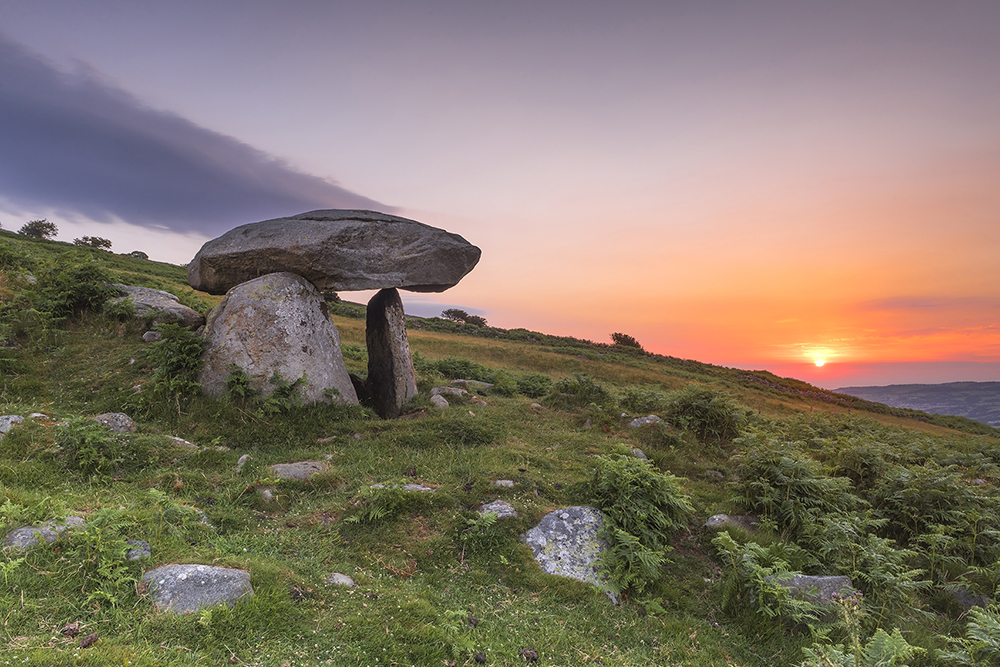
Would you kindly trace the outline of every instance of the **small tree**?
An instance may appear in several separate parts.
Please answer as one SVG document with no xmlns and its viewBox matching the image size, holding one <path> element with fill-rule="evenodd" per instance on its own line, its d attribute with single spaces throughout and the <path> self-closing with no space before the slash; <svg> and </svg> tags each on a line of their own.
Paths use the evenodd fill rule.
<svg viewBox="0 0 1000 667">
<path fill-rule="evenodd" d="M 139 259 L 148 260 L 149 258 L 147 253 L 137 250 L 135 250 L 127 254 L 131 257 Z"/>
<path fill-rule="evenodd" d="M 74 239 L 73 244 L 80 246 L 89 247 L 101 249 L 110 250 L 112 246 L 112 242 L 108 239 L 101 237 L 93 236 L 84 236 L 80 238 Z"/>
<path fill-rule="evenodd" d="M 445 309 L 441 315 L 443 318 L 464 324 L 469 324 L 485 328 L 488 324 L 486 319 L 477 315 L 471 315 L 462 309 Z"/>
<path fill-rule="evenodd" d="M 56 236 L 58 230 L 55 224 L 44 219 L 30 221 L 26 223 L 19 229 L 18 233 L 27 236 L 40 239 L 50 239 Z"/>
<path fill-rule="evenodd" d="M 641 350 L 643 349 L 641 345 L 632 335 L 616 332 L 611 334 L 611 337 L 613 344 L 621 346 L 635 348 Z"/>
</svg>

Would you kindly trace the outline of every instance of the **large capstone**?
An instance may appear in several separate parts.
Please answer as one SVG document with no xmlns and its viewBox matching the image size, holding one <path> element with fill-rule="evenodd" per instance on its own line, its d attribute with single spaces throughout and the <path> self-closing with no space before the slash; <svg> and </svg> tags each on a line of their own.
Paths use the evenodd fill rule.
<svg viewBox="0 0 1000 667">
<path fill-rule="evenodd" d="M 115 284 L 114 286 L 123 294 L 113 301 L 131 301 L 137 318 L 151 317 L 153 324 L 170 323 L 176 323 L 187 327 L 196 328 L 204 324 L 205 318 L 199 313 L 193 309 L 180 303 L 177 296 L 164 291 L 144 287 Z"/>
<path fill-rule="evenodd" d="M 154 603 L 158 610 L 175 613 L 193 612 L 219 604 L 231 606 L 240 598 L 246 595 L 253 595 L 249 573 L 243 570 L 196 564 L 174 564 L 160 567 L 143 574 L 143 581 L 147 583 Z"/>
<path fill-rule="evenodd" d="M 401 413 L 403 405 L 417 394 L 415 374 L 407 336 L 403 306 L 397 290 L 393 289 L 382 289 L 372 298 L 367 307 L 366 338 L 368 353 L 368 376 L 366 386 L 370 394 L 370 400 L 375 411 L 383 418 L 395 418 Z"/>
<path fill-rule="evenodd" d="M 271 272 L 292 272 L 304 277 L 322 290 L 351 291 L 372 289 L 397 288 L 420 292 L 441 292 L 457 284 L 479 261 L 481 250 L 458 235 L 408 219 L 370 211 L 350 210 L 318 210 L 290 217 L 270 220 L 240 226 L 205 244 L 188 266 L 188 282 L 195 289 L 221 294 L 241 283 Z"/>
<path fill-rule="evenodd" d="M 544 572 L 574 579 L 595 585 L 603 590 L 613 602 L 617 603 L 617 595 L 607 586 L 607 581 L 599 575 L 601 558 L 607 545 L 598 538 L 598 533 L 603 524 L 603 514 L 595 508 L 587 506 L 573 506 L 551 512 L 544 516 L 537 526 L 524 535 L 523 539 L 533 551 L 534 558 Z"/>
<path fill-rule="evenodd" d="M 207 345 L 199 381 L 207 394 L 218 397 L 224 394 L 228 377 L 234 364 L 248 376 L 253 387 L 266 395 L 277 387 L 271 379 L 276 375 L 290 383 L 304 377 L 304 382 L 298 389 L 301 400 L 306 403 L 339 401 L 345 403 L 358 403 L 357 396 L 343 361 L 338 333 L 330 318 L 325 302 L 315 287 L 301 276 L 289 273 L 273 273 L 234 287 L 210 314 L 205 331 Z"/>
</svg>

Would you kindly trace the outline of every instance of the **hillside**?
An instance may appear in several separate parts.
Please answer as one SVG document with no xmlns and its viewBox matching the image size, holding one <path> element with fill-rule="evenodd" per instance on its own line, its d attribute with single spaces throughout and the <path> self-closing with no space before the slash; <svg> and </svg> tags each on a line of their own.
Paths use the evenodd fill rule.
<svg viewBox="0 0 1000 667">
<path fill-rule="evenodd" d="M 995 427 L 1000 427 L 1000 382 L 954 382 L 938 384 L 914 384 L 879 386 L 847 387 L 836 389 L 836 393 L 842 393 L 899 408 L 911 409 L 933 414 L 961 416 Z"/>
<path fill-rule="evenodd" d="M 46 546 L 0 555 L 0 663 L 39 665 L 548 665 L 955 665 L 996 660 L 1000 619 L 996 609 L 965 611 L 967 601 L 986 605 L 1000 582 L 1000 431 L 967 419 L 935 417 L 826 391 L 762 371 L 731 369 L 573 338 L 415 318 L 407 322 L 420 389 L 401 420 L 382 420 L 362 406 L 298 405 L 291 394 L 265 398 L 235 391 L 220 401 L 200 395 L 192 381 L 201 346 L 192 331 L 166 327 L 161 342 L 143 342 L 148 323 L 106 303 L 102 285 L 110 279 L 169 290 L 202 313 L 219 299 L 187 289 L 183 268 L 0 232 L 0 414 L 24 417 L 0 441 L 0 532 L 78 517 L 84 523 Z M 600 506 L 608 524 L 607 574 L 622 596 L 617 607 L 596 587 L 542 573 L 521 537 L 550 511 L 577 505 Z M 141 579 L 145 571 L 171 562 L 216 565 L 248 571 L 255 594 L 236 603 L 179 616 L 157 612 Z M 797 574 L 850 576 L 851 596 L 822 610 L 777 584 Z M 363 308 L 344 302 L 330 304 L 350 371 L 366 373 Z M 434 407 L 429 393 L 457 378 L 493 383 L 478 396 L 449 397 L 450 407 Z M 313 461 L 325 469 L 307 481 L 279 479 L 271 464 Z M 105 412 L 125 412 L 138 423 L 134 433 L 112 433 L 90 419 Z M 707 517 L 723 512 L 758 517 L 758 523 L 705 528 Z M 481 517 L 477 508 L 499 498 L 514 506 L 516 518 Z M 127 540 L 148 541 L 152 557 L 126 561 Z M 326 583 L 333 572 L 353 577 L 354 589 Z M 662 421 L 634 428 L 631 419 L 653 414 Z M 431 492 L 406 492 L 403 484 L 420 484 Z M 974 632 L 990 641 L 960 644 Z M 79 637 L 95 635 L 98 641 L 83 649 Z"/>
</svg>

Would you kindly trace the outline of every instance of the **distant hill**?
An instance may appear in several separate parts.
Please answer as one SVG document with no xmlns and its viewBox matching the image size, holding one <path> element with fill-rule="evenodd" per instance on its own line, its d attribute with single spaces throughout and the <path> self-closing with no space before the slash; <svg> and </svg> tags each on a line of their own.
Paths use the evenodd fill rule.
<svg viewBox="0 0 1000 667">
<path fill-rule="evenodd" d="M 836 389 L 837 392 L 899 408 L 913 409 L 934 414 L 962 416 L 996 427 L 1000 427 L 1000 382 L 954 382 L 939 384 L 911 384 L 880 386 L 847 387 Z"/>
</svg>

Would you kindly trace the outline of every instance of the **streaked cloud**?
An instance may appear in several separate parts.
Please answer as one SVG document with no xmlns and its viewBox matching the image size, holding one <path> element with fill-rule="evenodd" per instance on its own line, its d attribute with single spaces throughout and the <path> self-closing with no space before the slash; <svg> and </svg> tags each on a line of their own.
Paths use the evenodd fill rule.
<svg viewBox="0 0 1000 667">
<path fill-rule="evenodd" d="M 102 221 L 119 219 L 135 225 L 213 236 L 239 224 L 321 208 L 362 208 L 391 212 L 393 208 L 352 192 L 332 182 L 305 173 L 234 138 L 200 126 L 180 116 L 151 108 L 82 63 L 73 74 L 61 71 L 41 57 L 0 32 L 0 200 L 20 210 L 45 210 Z"/>
</svg>

